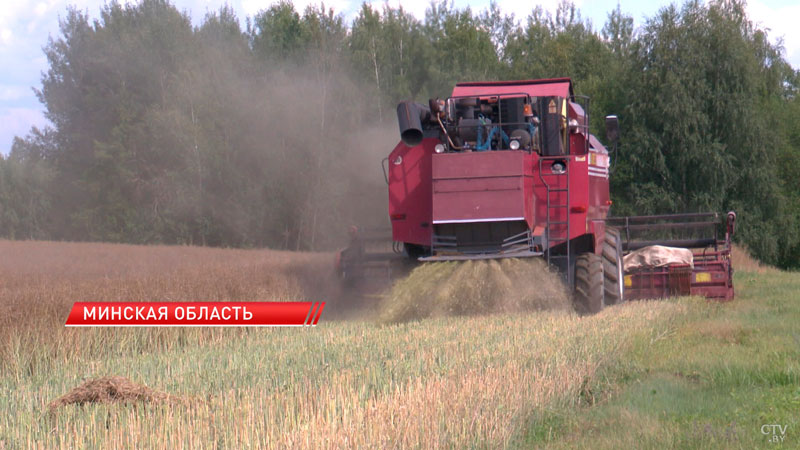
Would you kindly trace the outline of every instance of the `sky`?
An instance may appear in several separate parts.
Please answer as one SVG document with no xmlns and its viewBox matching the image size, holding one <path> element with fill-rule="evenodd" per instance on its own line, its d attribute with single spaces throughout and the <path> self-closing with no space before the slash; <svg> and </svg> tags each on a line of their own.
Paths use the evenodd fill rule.
<svg viewBox="0 0 800 450">
<path fill-rule="evenodd" d="M 42 50 L 50 37 L 58 37 L 58 20 L 64 16 L 69 5 L 88 13 L 91 18 L 97 18 L 106 0 L 1 0 L 0 13 L 0 59 L 3 69 L 0 73 L 0 153 L 8 155 L 14 136 L 24 137 L 32 126 L 44 127 L 47 123 L 42 106 L 32 89 L 40 87 L 41 73 L 47 70 L 47 61 Z M 782 39 L 785 50 L 785 56 L 795 69 L 800 68 L 800 27 L 795 23 L 800 16 L 800 0 L 749 0 L 747 10 L 750 18 L 762 27 L 769 29 L 771 40 Z M 619 3 L 623 12 L 632 16 L 636 27 L 641 26 L 647 18 L 652 16 L 662 7 L 672 3 L 668 0 L 574 0 L 583 18 L 591 21 L 596 30 L 602 27 L 609 13 Z M 243 25 L 245 18 L 267 8 L 273 0 L 171 0 L 176 7 L 190 14 L 194 24 L 199 25 L 207 11 L 216 11 L 225 3 L 233 8 Z M 525 18 L 536 5 L 540 5 L 546 10 L 553 12 L 558 1 L 526 0 L 497 0 L 499 7 L 507 14 L 513 14 L 519 20 Z M 344 14 L 347 19 L 352 19 L 363 0 L 327 0 L 324 5 Z M 401 3 L 406 10 L 422 19 L 430 0 L 387 0 L 394 7 Z M 454 5 L 459 8 L 469 6 L 474 10 L 481 10 L 487 7 L 489 0 L 455 0 Z M 296 9 L 302 12 L 308 4 L 318 4 L 318 0 L 293 0 Z M 379 8 L 385 0 L 368 1 Z"/>
</svg>

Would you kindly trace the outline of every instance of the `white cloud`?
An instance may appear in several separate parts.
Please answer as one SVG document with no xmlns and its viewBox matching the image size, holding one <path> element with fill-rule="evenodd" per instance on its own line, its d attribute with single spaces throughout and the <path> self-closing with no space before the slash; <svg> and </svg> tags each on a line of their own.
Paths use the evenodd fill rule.
<svg viewBox="0 0 800 450">
<path fill-rule="evenodd" d="M 18 100 L 27 96 L 31 95 L 32 91 L 29 87 L 22 86 L 18 86 L 0 85 L 0 101 L 9 101 Z"/>
<path fill-rule="evenodd" d="M 324 1 L 318 0 L 294 0 L 293 3 L 296 11 L 302 14 L 308 6 L 319 6 L 324 3 L 325 10 L 332 8 L 337 13 L 347 14 L 347 12 L 355 6 L 354 2 L 347 0 L 328 0 Z"/>
<path fill-rule="evenodd" d="M 43 2 L 39 2 L 34 9 L 34 13 L 38 16 L 42 16 L 46 13 L 48 9 L 48 5 Z"/>
<path fill-rule="evenodd" d="M 273 2 L 266 1 L 262 0 L 242 0 L 241 3 L 242 8 L 245 14 L 252 17 L 258 12 L 269 7 Z"/>
<path fill-rule="evenodd" d="M 778 38 L 783 38 L 783 43 L 786 50 L 786 57 L 796 70 L 800 67 L 800 28 L 797 23 L 798 18 L 800 18 L 800 4 L 777 6 L 772 7 L 760 0 L 751 0 L 747 5 L 747 10 L 748 14 L 753 21 L 760 26 L 770 29 L 769 36 L 774 43 Z"/>
<path fill-rule="evenodd" d="M 558 2 L 506 0 L 496 0 L 497 5 L 503 14 L 508 15 L 513 15 L 517 22 L 524 22 L 534 9 L 539 6 L 545 11 L 554 15 L 558 6 Z M 381 11 L 386 3 L 393 8 L 397 8 L 402 5 L 405 11 L 410 13 L 420 20 L 424 19 L 426 11 L 430 6 L 430 0 L 366 0 L 375 9 Z M 462 9 L 469 6 L 473 13 L 478 13 L 489 8 L 490 0 L 454 0 L 454 7 L 458 9 Z M 574 0 L 573 2 L 579 11 L 584 0 Z M 354 2 L 353 16 L 357 13 L 360 6 L 360 2 Z"/>
<path fill-rule="evenodd" d="M 10 29 L 6 28 L 7 29 L 2 29 L 2 31 L 0 31 L 0 45 L 5 45 L 10 44 L 13 32 Z"/>
<path fill-rule="evenodd" d="M 350 10 L 357 8 L 361 0 L 292 0 L 295 9 L 298 13 L 302 14 L 308 6 L 318 6 L 324 3 L 326 10 L 331 8 L 337 13 L 341 13 L 347 15 Z M 246 15 L 252 17 L 261 11 L 267 9 L 279 0 L 241 0 L 241 6 L 240 10 Z"/>
<path fill-rule="evenodd" d="M 518 22 L 524 22 L 531 13 L 537 6 L 541 7 L 544 11 L 549 13 L 554 16 L 560 2 L 555 1 L 543 2 L 521 2 L 517 0 L 497 0 L 497 4 L 501 11 L 507 15 L 513 15 Z M 573 0 L 572 2 L 580 13 L 583 2 L 583 0 Z M 582 17 L 583 19 L 587 19 L 589 17 Z"/>
<path fill-rule="evenodd" d="M 30 130 L 32 126 L 43 127 L 47 122 L 41 110 L 32 108 L 0 108 L 0 153 L 6 154 L 10 151 L 14 136 L 25 137 Z"/>
</svg>

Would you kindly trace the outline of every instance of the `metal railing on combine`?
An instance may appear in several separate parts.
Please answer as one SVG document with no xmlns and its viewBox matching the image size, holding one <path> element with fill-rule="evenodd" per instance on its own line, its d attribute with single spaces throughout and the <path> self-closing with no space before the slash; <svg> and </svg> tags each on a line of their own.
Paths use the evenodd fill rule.
<svg viewBox="0 0 800 450">
<path fill-rule="evenodd" d="M 605 220 L 607 224 L 619 229 L 624 235 L 623 249 L 628 250 L 634 250 L 653 245 L 658 245 L 687 248 L 697 248 L 714 247 L 716 251 L 719 244 L 718 229 L 721 223 L 719 214 L 715 212 L 695 213 L 616 217 L 610 217 Z M 705 230 L 704 236 L 697 236 L 697 230 Z"/>
<path fill-rule="evenodd" d="M 570 229 L 569 218 L 570 192 L 570 155 L 562 156 L 543 156 L 538 159 L 539 177 L 546 189 L 546 218 L 545 239 L 543 246 L 548 264 L 552 264 L 558 260 L 565 260 L 564 266 L 567 282 L 572 286 L 573 276 L 571 269 Z M 563 172 L 553 172 L 551 163 L 561 161 L 565 164 Z M 563 210 L 565 220 L 552 220 L 557 210 Z M 553 255 L 554 247 L 564 244 L 563 252 Z M 556 194 L 555 205 L 551 194 Z M 545 165 L 546 160 L 551 164 Z M 552 181 L 547 182 L 548 178 Z M 565 184 L 560 183 L 564 180 Z M 544 173 L 546 168 L 548 172 Z"/>
</svg>

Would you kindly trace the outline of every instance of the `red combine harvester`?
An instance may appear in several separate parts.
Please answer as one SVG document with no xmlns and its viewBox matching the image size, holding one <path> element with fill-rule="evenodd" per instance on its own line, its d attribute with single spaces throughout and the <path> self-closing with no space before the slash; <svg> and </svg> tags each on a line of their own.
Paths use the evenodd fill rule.
<svg viewBox="0 0 800 450">
<path fill-rule="evenodd" d="M 404 101 L 397 106 L 401 141 L 384 161 L 384 171 L 389 188 L 389 208 L 394 258 L 414 262 L 534 257 L 542 257 L 559 269 L 574 294 L 576 310 L 591 314 L 627 298 L 659 297 L 663 293 L 701 293 L 728 299 L 732 292 L 728 237 L 724 243 L 697 240 L 693 242 L 665 241 L 662 245 L 713 246 L 715 251 L 700 253 L 690 277 L 685 276 L 686 268 L 668 267 L 624 275 L 623 260 L 624 250 L 637 248 L 630 239 L 631 231 L 669 229 L 662 221 L 695 217 L 690 215 L 635 217 L 608 219 L 610 153 L 589 130 L 588 97 L 576 96 L 569 78 L 523 81 L 458 83 L 449 99 L 431 99 L 427 105 Z M 368 278 L 368 268 L 392 268 L 391 252 L 375 253 L 367 250 L 376 237 L 351 229 L 351 245 L 337 256 L 341 277 L 356 282 Z M 605 118 L 606 135 L 615 145 L 619 134 L 616 115 Z M 706 279 L 708 273 L 713 284 L 724 281 L 729 290 L 724 293 L 699 287 Z M 624 243 L 619 229 L 626 231 Z"/>
</svg>

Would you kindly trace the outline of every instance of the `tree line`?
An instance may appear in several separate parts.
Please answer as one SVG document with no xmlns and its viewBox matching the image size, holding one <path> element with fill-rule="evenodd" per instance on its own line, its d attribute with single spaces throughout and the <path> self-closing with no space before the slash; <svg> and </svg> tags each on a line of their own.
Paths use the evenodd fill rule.
<svg viewBox="0 0 800 450">
<path fill-rule="evenodd" d="M 592 130 L 603 139 L 602 118 L 609 113 L 620 116 L 622 135 L 611 180 L 614 215 L 736 210 L 739 216 L 738 239 L 764 261 L 786 267 L 800 267 L 800 74 L 784 59 L 782 47 L 770 42 L 767 32 L 750 21 L 740 0 L 692 2 L 665 7 L 635 29 L 632 17 L 617 7 L 597 30 L 572 3 L 562 1 L 553 15 L 535 7 L 525 18 L 505 15 L 494 2 L 482 11 L 455 7 L 446 1 L 432 2 L 421 21 L 401 7 L 362 5 L 351 21 L 320 4 L 298 12 L 289 1 L 278 2 L 245 21 L 244 28 L 229 6 L 208 14 L 198 26 L 167 0 L 143 0 L 137 4 L 107 3 L 96 20 L 71 7 L 61 21 L 60 32 L 43 47 L 49 64 L 37 93 L 51 124 L 14 140 L 10 154 L 0 159 L 0 235 L 17 239 L 58 239 L 326 250 L 339 243 L 350 223 L 385 223 L 385 189 L 379 165 L 398 140 L 393 108 L 399 100 L 447 96 L 456 81 L 572 77 L 577 93 L 591 96 Z"/>
</svg>

